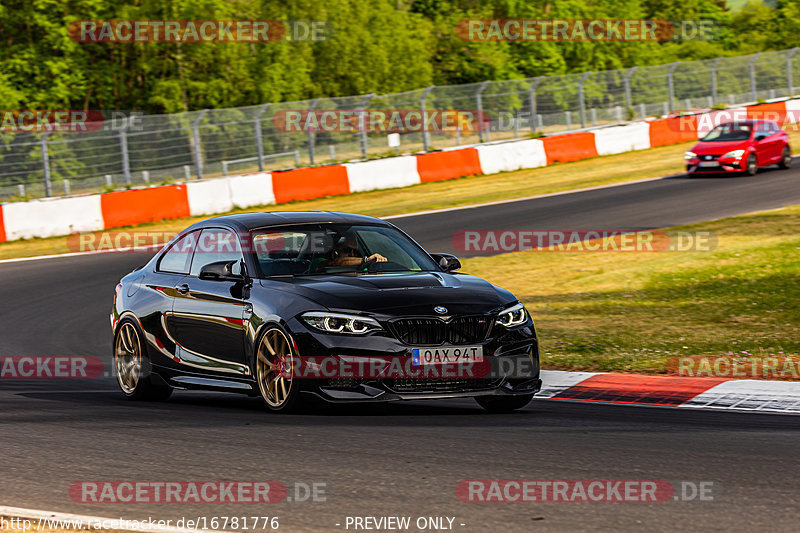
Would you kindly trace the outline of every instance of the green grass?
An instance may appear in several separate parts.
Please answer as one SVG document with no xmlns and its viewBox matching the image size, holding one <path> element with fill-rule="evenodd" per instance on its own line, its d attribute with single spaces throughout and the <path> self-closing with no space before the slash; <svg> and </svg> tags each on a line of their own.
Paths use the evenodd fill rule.
<svg viewBox="0 0 800 533">
<path fill-rule="evenodd" d="M 548 369 L 634 372 L 664 374 L 668 358 L 680 356 L 722 356 L 744 352 L 759 356 L 800 355 L 800 205 L 784 209 L 681 227 L 680 229 L 714 231 L 719 239 L 718 246 L 713 252 L 591 252 L 575 253 L 553 252 L 525 252 L 464 260 L 464 270 L 512 290 L 528 306 L 540 332 L 542 363 Z"/>
</svg>

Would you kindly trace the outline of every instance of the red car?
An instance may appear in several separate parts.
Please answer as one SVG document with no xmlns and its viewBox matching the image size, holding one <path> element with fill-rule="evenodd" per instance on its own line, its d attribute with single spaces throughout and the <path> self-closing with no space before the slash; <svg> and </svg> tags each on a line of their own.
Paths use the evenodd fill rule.
<svg viewBox="0 0 800 533">
<path fill-rule="evenodd" d="M 742 120 L 720 124 L 714 128 L 689 151 L 685 153 L 688 175 L 719 173 L 736 173 L 745 172 L 750 175 L 755 175 L 759 168 L 775 164 L 783 168 L 789 168 L 792 161 L 788 135 L 777 123 L 767 120 Z"/>
</svg>

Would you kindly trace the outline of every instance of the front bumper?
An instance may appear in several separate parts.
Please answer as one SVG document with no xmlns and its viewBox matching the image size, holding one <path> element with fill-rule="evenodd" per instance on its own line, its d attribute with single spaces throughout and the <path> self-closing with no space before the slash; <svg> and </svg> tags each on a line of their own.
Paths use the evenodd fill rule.
<svg viewBox="0 0 800 533">
<path fill-rule="evenodd" d="M 370 402 L 487 396 L 532 395 L 541 390 L 539 351 L 533 323 L 529 320 L 527 324 L 511 329 L 496 325 L 485 340 L 475 343 L 483 346 L 484 362 L 469 372 L 439 370 L 434 367 L 432 372 L 397 375 L 351 375 L 315 377 L 302 380 L 302 390 L 330 402 Z M 412 348 L 385 332 L 363 336 L 331 335 L 312 330 L 299 322 L 290 324 L 300 358 L 332 358 L 350 361 L 367 361 L 383 359 L 401 362 L 405 369 L 412 356 Z"/>
<path fill-rule="evenodd" d="M 424 390 L 424 386 L 417 392 L 396 392 L 386 382 L 380 381 L 369 383 L 364 383 L 352 389 L 338 389 L 322 386 L 312 390 L 304 391 L 329 402 L 336 403 L 361 402 L 382 402 L 408 400 L 443 399 L 448 398 L 471 398 L 481 396 L 520 396 L 537 394 L 541 389 L 543 380 L 536 378 L 517 383 L 507 380 L 500 380 L 496 383 L 483 386 L 476 384 L 462 383 L 454 384 L 452 390 L 429 391 Z"/>
<path fill-rule="evenodd" d="M 689 160 L 686 165 L 686 169 L 689 174 L 709 174 L 732 173 L 738 173 L 746 170 L 746 165 L 742 159 L 735 159 L 729 158 L 722 160 L 715 160 L 716 166 L 706 167 L 700 166 L 701 161 L 699 159 L 693 160 Z"/>
</svg>

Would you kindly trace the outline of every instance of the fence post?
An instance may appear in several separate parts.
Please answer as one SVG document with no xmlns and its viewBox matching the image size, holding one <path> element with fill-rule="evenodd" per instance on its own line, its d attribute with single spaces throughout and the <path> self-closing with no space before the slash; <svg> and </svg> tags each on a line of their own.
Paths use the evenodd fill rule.
<svg viewBox="0 0 800 533">
<path fill-rule="evenodd" d="M 717 103 L 717 94 L 718 90 L 717 85 L 717 67 L 722 58 L 717 58 L 712 61 L 711 66 L 711 78 L 712 100 L 712 106 Z"/>
<path fill-rule="evenodd" d="M 580 121 L 582 129 L 586 127 L 585 107 L 584 88 L 584 83 L 587 78 L 591 73 L 591 71 L 583 73 L 578 86 L 579 108 Z"/>
<path fill-rule="evenodd" d="M 131 182 L 130 167 L 127 139 L 127 131 L 126 133 L 127 124 L 120 129 L 119 134 L 121 152 L 123 177 L 126 185 L 130 185 Z"/>
<path fill-rule="evenodd" d="M 365 115 L 363 112 L 370 101 L 374 97 L 374 93 L 367 94 L 364 100 L 357 109 L 363 113 L 359 113 L 360 146 L 363 158 L 366 159 L 368 147 L 367 138 L 367 131 L 368 125 L 366 124 Z M 332 155 L 331 159 L 333 159 Z"/>
<path fill-rule="evenodd" d="M 63 181 L 64 188 L 64 192 L 65 196 L 69 196 L 71 191 L 70 188 L 70 180 L 65 178 Z"/>
<path fill-rule="evenodd" d="M 308 145 L 308 150 L 310 162 L 312 166 L 315 164 L 315 143 L 314 132 L 312 128 L 307 129 Z M 309 105 L 308 109 L 309 113 L 313 112 L 313 111 L 321 100 L 321 98 L 315 98 Z"/>
<path fill-rule="evenodd" d="M 791 97 L 794 92 L 793 82 L 792 63 L 792 58 L 799 48 L 795 47 L 788 52 L 786 63 L 787 76 L 788 90 L 788 95 L 786 95 Z"/>
<path fill-rule="evenodd" d="M 45 192 L 46 197 L 51 197 L 51 180 L 49 159 L 49 155 L 47 145 L 47 137 L 50 133 L 46 132 L 42 134 L 40 141 L 41 145 L 42 160 Z"/>
<path fill-rule="evenodd" d="M 755 63 L 762 52 L 757 52 L 759 53 L 754 54 L 749 64 L 749 74 L 751 90 L 752 100 L 755 101 L 757 100 L 757 92 L 755 70 Z"/>
<path fill-rule="evenodd" d="M 476 99 L 476 105 L 478 113 L 478 124 L 479 142 L 484 142 L 483 128 L 482 124 L 484 123 L 483 114 L 482 98 L 482 94 L 489 82 L 488 80 L 481 83 L 475 95 Z M 487 138 L 488 140 L 489 134 L 487 129 Z"/>
<path fill-rule="evenodd" d="M 637 66 L 629 68 L 624 77 L 625 100 L 627 109 L 632 109 L 632 103 L 630 83 L 630 79 L 634 73 L 638 68 Z"/>
<path fill-rule="evenodd" d="M 681 62 L 675 62 L 670 65 L 668 72 L 668 111 L 674 111 L 674 84 L 673 75 L 674 71 Z"/>
<path fill-rule="evenodd" d="M 257 153 L 259 172 L 264 170 L 263 164 L 264 152 L 263 154 L 262 128 L 260 118 L 271 104 L 270 102 L 260 107 L 254 118 L 254 130 L 257 147 Z M 223 169 L 223 174 L 225 174 L 225 169 Z"/>
<path fill-rule="evenodd" d="M 194 144 L 194 159 L 197 175 L 197 179 L 202 179 L 203 173 L 203 169 L 201 149 L 200 138 L 198 126 L 199 122 L 208 111 L 209 110 L 205 109 L 200 111 L 196 118 L 192 123 L 192 129 Z"/>
<path fill-rule="evenodd" d="M 543 76 L 539 76 L 534 79 L 529 88 L 530 125 L 531 132 L 536 132 L 538 128 L 537 119 L 537 110 L 536 89 L 543 79 Z"/>
<path fill-rule="evenodd" d="M 432 85 L 424 89 L 420 99 L 420 106 L 422 115 L 423 135 L 423 145 L 424 151 L 428 152 L 430 145 L 429 134 L 425 125 L 426 121 L 426 99 L 431 90 L 435 89 L 435 85 Z"/>
</svg>

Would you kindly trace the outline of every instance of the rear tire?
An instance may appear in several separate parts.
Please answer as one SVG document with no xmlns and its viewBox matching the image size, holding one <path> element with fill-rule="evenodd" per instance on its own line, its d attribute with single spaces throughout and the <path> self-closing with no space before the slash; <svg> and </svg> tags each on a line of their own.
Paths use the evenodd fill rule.
<svg viewBox="0 0 800 533">
<path fill-rule="evenodd" d="M 476 401 L 482 408 L 491 413 L 508 413 L 522 408 L 529 404 L 534 395 L 522 395 L 520 396 L 480 396 L 475 398 Z"/>
<path fill-rule="evenodd" d="M 164 401 L 170 397 L 173 389 L 166 385 L 157 382 L 153 379 L 150 361 L 146 351 L 146 344 L 142 333 L 136 321 L 126 318 L 121 321 L 114 338 L 113 366 L 117 383 L 125 397 L 131 400 L 152 401 Z"/>
<path fill-rule="evenodd" d="M 782 169 L 790 169 L 792 162 L 792 156 L 790 147 L 788 145 L 783 148 L 782 158 L 778 165 Z"/>
<path fill-rule="evenodd" d="M 755 176 L 758 170 L 758 166 L 757 159 L 755 154 L 751 153 L 748 157 L 747 161 L 746 172 L 749 176 Z"/>
</svg>

